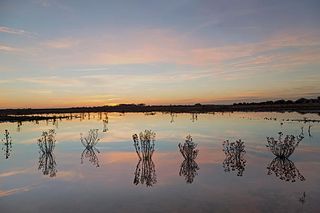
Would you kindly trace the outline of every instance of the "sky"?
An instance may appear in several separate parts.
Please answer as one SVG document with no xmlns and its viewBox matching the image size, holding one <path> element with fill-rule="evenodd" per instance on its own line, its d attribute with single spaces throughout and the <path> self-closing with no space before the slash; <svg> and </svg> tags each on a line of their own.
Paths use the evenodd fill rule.
<svg viewBox="0 0 320 213">
<path fill-rule="evenodd" d="M 320 95 L 320 1 L 316 0 L 178 0 L 98 0 L 94 1 L 72 0 L 0 0 L 0 108 L 35 108 L 114 105 L 124 103 L 167 104 L 210 104 L 259 101 L 282 99 L 296 99 L 300 97 L 316 97 Z"/>
</svg>

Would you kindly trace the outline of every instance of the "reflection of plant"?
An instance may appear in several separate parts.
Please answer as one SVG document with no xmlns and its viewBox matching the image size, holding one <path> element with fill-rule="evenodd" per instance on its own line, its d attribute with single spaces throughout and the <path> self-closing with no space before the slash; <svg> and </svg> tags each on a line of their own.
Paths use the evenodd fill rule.
<svg viewBox="0 0 320 213">
<path fill-rule="evenodd" d="M 176 116 L 178 115 L 172 112 L 170 112 L 170 116 L 171 118 L 170 123 L 173 123 L 174 121 L 174 117 L 178 117 Z"/>
<path fill-rule="evenodd" d="M 23 122 L 19 121 L 17 123 L 17 132 L 20 132 L 21 130 L 22 123 Z"/>
<path fill-rule="evenodd" d="M 268 166 L 267 168 L 268 170 L 268 175 L 271 175 L 273 172 L 279 179 L 290 182 L 294 182 L 297 180 L 304 181 L 305 179 L 303 176 L 295 166 L 293 162 L 287 158 L 285 158 L 275 157 Z"/>
<path fill-rule="evenodd" d="M 149 130 L 145 130 L 145 131 L 140 133 L 138 138 L 137 134 L 132 135 L 136 152 L 139 158 L 139 161 L 136 167 L 134 180 L 134 184 L 137 185 L 140 183 L 143 184 L 145 183 L 147 187 L 151 186 L 157 182 L 156 175 L 155 165 L 152 159 L 152 156 L 154 152 L 155 143 L 155 134 L 153 131 Z"/>
<path fill-rule="evenodd" d="M 108 119 L 104 119 L 106 120 L 103 120 L 103 132 L 107 132 L 108 128 L 107 126 L 108 122 Z"/>
<path fill-rule="evenodd" d="M 42 138 L 38 139 L 38 144 L 40 151 L 39 150 L 40 155 L 39 160 L 39 165 L 38 169 L 42 171 L 44 175 L 48 175 L 51 177 L 55 177 L 57 172 L 55 158 L 53 151 L 55 147 L 55 141 L 56 143 L 55 136 L 55 130 L 52 129 L 47 132 L 43 132 L 41 137 Z"/>
<path fill-rule="evenodd" d="M 303 208 L 306 201 L 306 194 L 304 191 L 302 195 L 299 199 L 300 204 L 301 202 L 301 210 L 296 211 L 299 212 L 297 211 L 301 212 L 304 212 Z"/>
<path fill-rule="evenodd" d="M 304 191 L 302 195 L 299 199 L 299 202 L 303 205 L 306 201 L 306 194 Z"/>
<path fill-rule="evenodd" d="M 292 135 L 286 135 L 283 140 L 283 133 L 281 132 L 279 132 L 279 138 L 280 139 L 276 140 L 272 137 L 267 137 L 268 145 L 266 145 L 275 156 L 282 158 L 287 158 L 292 154 L 299 143 L 303 138 L 302 134 L 296 137 Z"/>
<path fill-rule="evenodd" d="M 311 129 L 312 125 L 309 125 L 308 128 L 308 133 L 309 137 L 312 137 L 311 133 Z"/>
<path fill-rule="evenodd" d="M 182 145 L 180 142 L 178 145 L 179 148 L 181 153 L 184 158 L 184 160 L 181 165 L 180 168 L 179 175 L 181 176 L 183 175 L 184 176 L 187 183 L 192 183 L 196 175 L 198 175 L 197 170 L 199 170 L 199 167 L 195 160 L 198 154 L 199 150 L 195 148 L 198 146 L 192 140 L 192 138 L 189 134 L 186 138 L 185 143 Z"/>
<path fill-rule="evenodd" d="M 5 151 L 5 158 L 8 159 L 11 153 L 12 149 L 12 139 L 8 130 L 5 130 L 4 137 L 2 140 L 4 147 L 1 149 Z"/>
<path fill-rule="evenodd" d="M 192 113 L 191 121 L 193 121 L 191 122 L 197 121 L 198 117 L 197 113 Z"/>
<path fill-rule="evenodd" d="M 85 148 L 81 155 L 81 165 L 83 162 L 84 157 L 87 158 L 89 158 L 89 162 L 96 166 L 97 167 L 99 167 L 99 161 L 97 156 L 95 152 L 101 153 L 100 152 L 95 146 L 99 141 L 98 136 L 98 129 L 92 129 L 88 131 L 88 136 L 84 137 L 83 136 L 81 132 L 81 136 L 80 140 L 83 145 Z"/>
<path fill-rule="evenodd" d="M 245 153 L 245 147 L 244 142 L 241 141 L 241 139 L 235 142 L 231 142 L 230 144 L 228 140 L 227 140 L 223 142 L 223 150 L 226 156 L 225 161 L 224 159 L 223 165 L 225 172 L 228 172 L 238 170 L 237 176 L 242 176 L 245 169 L 246 161 L 244 157 Z"/>
</svg>

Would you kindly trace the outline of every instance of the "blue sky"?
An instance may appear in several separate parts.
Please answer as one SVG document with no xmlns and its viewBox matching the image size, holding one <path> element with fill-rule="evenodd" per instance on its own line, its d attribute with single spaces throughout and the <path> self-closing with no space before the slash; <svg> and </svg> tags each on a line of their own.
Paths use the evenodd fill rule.
<svg viewBox="0 0 320 213">
<path fill-rule="evenodd" d="M 200 1 L 183 0 L 173 1 L 73 1 L 43 0 L 17 1 L 1 0 L 0 5 L 0 96 L 1 108 L 86 106 L 125 103 L 170 104 L 216 103 L 231 103 L 235 101 L 256 101 L 281 98 L 294 99 L 302 96 L 313 97 L 319 95 L 320 65 L 320 1 L 267 1 L 249 0 L 218 1 L 214 0 Z"/>
</svg>

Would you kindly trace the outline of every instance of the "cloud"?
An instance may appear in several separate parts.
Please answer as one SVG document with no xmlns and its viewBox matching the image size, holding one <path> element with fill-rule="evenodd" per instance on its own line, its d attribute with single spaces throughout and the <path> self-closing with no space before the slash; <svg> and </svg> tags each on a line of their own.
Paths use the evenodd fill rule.
<svg viewBox="0 0 320 213">
<path fill-rule="evenodd" d="M 5 33 L 17 35 L 32 36 L 36 36 L 36 34 L 31 32 L 20 29 L 17 29 L 4 26 L 0 26 L 0 33 Z"/>
<path fill-rule="evenodd" d="M 61 11 L 63 11 L 69 13 L 73 12 L 73 9 L 72 8 L 65 5 L 66 4 L 61 3 L 61 1 L 53 0 L 35 0 L 32 2 L 44 8 L 53 8 L 51 7 L 59 9 Z"/>
<path fill-rule="evenodd" d="M 177 66 L 193 68 L 194 75 L 198 74 L 200 70 L 211 70 L 211 76 L 222 78 L 226 80 L 232 80 L 245 78 L 249 74 L 253 75 L 268 71 L 290 71 L 290 69 L 298 66 L 319 63 L 320 47 L 320 37 L 317 32 L 299 32 L 299 31 L 279 33 L 263 40 L 259 41 L 228 44 L 207 44 L 194 38 L 186 37 L 174 31 L 155 29 L 150 30 L 136 31 L 131 31 L 120 33 L 116 35 L 102 34 L 98 36 L 85 37 L 81 36 L 77 37 L 58 38 L 39 42 L 33 49 L 31 48 L 25 50 L 27 56 L 23 59 L 52 70 L 62 69 L 75 70 L 74 67 L 80 67 L 80 70 L 89 72 L 102 71 L 109 72 L 105 67 L 120 66 L 130 65 L 151 64 L 159 66 L 162 64 L 169 64 Z M 10 48 L 2 48 L 5 50 L 17 50 Z"/>
<path fill-rule="evenodd" d="M 66 49 L 73 48 L 78 45 L 80 41 L 76 39 L 70 38 L 63 38 L 61 39 L 49 40 L 42 43 L 42 45 L 48 48 L 57 49 Z"/>
<path fill-rule="evenodd" d="M 15 47 L 14 47 L 3 44 L 0 44 L 0 53 L 1 51 L 6 52 L 20 52 L 23 50 Z"/>
<path fill-rule="evenodd" d="M 83 75 L 71 77 L 53 76 L 31 77 L 27 77 L 15 79 L 17 81 L 28 83 L 37 84 L 44 86 L 53 86 L 58 88 L 63 87 L 67 88 L 70 87 L 79 87 L 104 88 L 112 88 L 116 87 L 117 89 L 124 88 L 128 85 L 131 90 L 132 86 L 149 83 L 156 84 L 156 82 L 161 83 L 174 83 L 181 82 L 190 81 L 202 78 L 210 77 L 212 74 L 210 70 L 198 70 L 198 72 L 190 72 L 190 73 L 181 71 L 179 72 L 171 72 L 170 75 L 164 75 L 160 73 L 155 73 L 143 75 L 134 73 L 129 73 L 119 74 L 115 73 L 111 74 L 99 74 Z M 53 91 L 43 90 L 45 91 L 39 91 L 39 93 L 48 93 Z M 29 91 L 35 92 L 33 89 Z M 129 81 L 125 79 L 130 79 Z"/>
<path fill-rule="evenodd" d="M 15 81 L 12 80 L 4 80 L 0 79 L 0 84 L 11 83 Z"/>
<path fill-rule="evenodd" d="M 51 4 L 49 0 L 34 0 L 34 3 L 36 3 L 42 6 L 43 7 L 47 7 L 51 6 L 52 2 Z"/>
<path fill-rule="evenodd" d="M 299 73 L 293 77 L 311 75 L 311 73 L 304 74 L 301 70 L 307 66 L 320 65 L 320 38 L 316 32 L 309 32 L 281 33 L 259 41 L 225 44 L 206 44 L 201 41 L 185 37 L 181 38 L 177 32 L 162 30 L 146 30 L 139 32 L 130 32 L 114 35 L 104 35 L 85 37 L 80 36 L 75 38 L 71 37 L 40 41 L 33 49 L 27 48 L 19 56 L 25 55 L 24 60 L 47 70 L 65 74 L 52 74 L 45 71 L 37 77 L 22 77 L 15 79 L 2 79 L 2 83 L 17 81 L 30 88 L 26 91 L 29 95 L 34 94 L 38 95 L 33 101 L 40 103 L 40 98 L 46 98 L 48 105 L 52 104 L 54 99 L 58 98 L 61 105 L 65 106 L 72 102 L 72 105 L 97 105 L 111 103 L 118 103 L 139 100 L 150 103 L 184 103 L 221 101 L 264 98 L 272 98 L 275 93 L 288 97 L 294 96 L 293 92 L 285 90 L 286 87 L 292 88 L 292 80 L 288 80 L 281 76 L 279 80 L 272 80 L 273 89 L 266 86 L 261 80 L 261 74 L 271 77 L 269 73 L 294 72 Z M 302 92 L 298 90 L 296 96 L 313 93 L 317 88 L 304 88 Z M 15 48 L 5 45 L 2 51 L 14 52 Z M 256 79 L 262 84 L 258 86 L 249 79 Z M 306 82 L 299 82 L 297 86 L 304 86 Z M 102 95 L 112 93 L 112 97 Z M 195 87 L 189 87 L 193 82 Z M 320 76 L 316 75 L 315 80 Z M 282 85 L 284 81 L 286 85 Z M 174 92 L 170 92 L 174 88 Z"/>
<path fill-rule="evenodd" d="M 55 76 L 47 76 L 43 77 L 27 77 L 15 79 L 22 82 L 37 84 L 45 85 L 50 86 L 56 86 L 73 87 L 81 83 L 78 79 L 72 78 L 66 78 Z"/>
</svg>

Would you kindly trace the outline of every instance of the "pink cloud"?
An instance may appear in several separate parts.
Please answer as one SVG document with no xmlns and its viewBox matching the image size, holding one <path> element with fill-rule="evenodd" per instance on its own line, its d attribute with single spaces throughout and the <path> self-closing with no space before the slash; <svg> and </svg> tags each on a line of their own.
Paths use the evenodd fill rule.
<svg viewBox="0 0 320 213">
<path fill-rule="evenodd" d="M 9 52 L 20 52 L 23 50 L 15 47 L 14 47 L 6 45 L 0 44 L 0 51 Z"/>
<path fill-rule="evenodd" d="M 31 32 L 20 29 L 17 29 L 4 26 L 0 26 L 0 33 L 5 33 L 17 35 L 33 36 L 35 36 L 36 34 Z"/>
<path fill-rule="evenodd" d="M 57 49 L 66 49 L 73 48 L 79 44 L 81 42 L 77 39 L 69 38 L 64 38 L 60 39 L 48 40 L 42 43 L 42 45 L 48 48 Z"/>
</svg>

